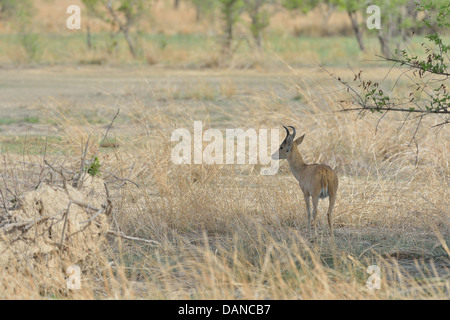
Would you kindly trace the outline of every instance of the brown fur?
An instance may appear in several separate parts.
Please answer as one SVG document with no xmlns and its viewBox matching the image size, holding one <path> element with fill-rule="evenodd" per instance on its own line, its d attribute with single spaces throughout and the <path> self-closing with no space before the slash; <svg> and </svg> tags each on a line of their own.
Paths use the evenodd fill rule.
<svg viewBox="0 0 450 320">
<path fill-rule="evenodd" d="M 308 220 L 308 227 L 311 232 L 310 196 L 312 197 L 313 207 L 312 217 L 313 215 L 314 230 L 316 233 L 317 219 L 317 211 L 319 198 L 324 198 L 329 197 L 328 222 L 331 234 L 333 235 L 333 230 L 331 222 L 331 215 L 335 204 L 338 186 L 338 177 L 330 166 L 322 164 L 305 164 L 298 147 L 303 141 L 305 135 L 294 141 L 295 135 L 295 128 L 293 134 L 290 134 L 288 129 L 285 127 L 288 134 L 286 138 L 280 146 L 279 150 L 271 156 L 274 159 L 287 159 L 292 173 L 298 181 L 303 192 L 306 205 Z"/>
</svg>

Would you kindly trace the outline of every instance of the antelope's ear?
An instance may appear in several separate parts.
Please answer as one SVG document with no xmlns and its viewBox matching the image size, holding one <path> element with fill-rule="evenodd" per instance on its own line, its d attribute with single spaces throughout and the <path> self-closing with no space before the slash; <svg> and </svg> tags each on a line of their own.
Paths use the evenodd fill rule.
<svg viewBox="0 0 450 320">
<path fill-rule="evenodd" d="M 305 135 L 301 136 L 303 137 L 300 137 L 293 142 L 297 145 L 299 145 L 303 142 Z"/>
</svg>

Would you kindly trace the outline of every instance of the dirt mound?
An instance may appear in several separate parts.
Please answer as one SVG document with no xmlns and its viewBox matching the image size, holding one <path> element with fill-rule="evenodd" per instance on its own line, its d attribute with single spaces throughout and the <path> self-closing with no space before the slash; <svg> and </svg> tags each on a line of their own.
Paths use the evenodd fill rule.
<svg viewBox="0 0 450 320">
<path fill-rule="evenodd" d="M 63 291 L 67 289 L 67 269 L 77 265 L 84 278 L 96 270 L 101 260 L 101 247 L 105 240 L 104 234 L 109 228 L 109 218 L 112 208 L 107 188 L 103 181 L 99 178 L 87 176 L 84 181 L 81 190 L 65 183 L 63 188 L 52 185 L 41 185 L 37 190 L 26 193 L 21 198 L 17 209 L 0 214 L 0 269 L 2 273 L 0 277 L 0 291 L 14 289 L 24 286 L 37 288 L 41 291 L 50 292 L 54 290 Z"/>
</svg>

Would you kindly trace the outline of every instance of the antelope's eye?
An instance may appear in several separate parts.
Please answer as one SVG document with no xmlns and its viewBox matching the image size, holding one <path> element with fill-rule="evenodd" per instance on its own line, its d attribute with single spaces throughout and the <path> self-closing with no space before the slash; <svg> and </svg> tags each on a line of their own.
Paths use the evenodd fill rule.
<svg viewBox="0 0 450 320">
<path fill-rule="evenodd" d="M 280 147 L 281 151 L 283 148 L 284 147 Z"/>
</svg>

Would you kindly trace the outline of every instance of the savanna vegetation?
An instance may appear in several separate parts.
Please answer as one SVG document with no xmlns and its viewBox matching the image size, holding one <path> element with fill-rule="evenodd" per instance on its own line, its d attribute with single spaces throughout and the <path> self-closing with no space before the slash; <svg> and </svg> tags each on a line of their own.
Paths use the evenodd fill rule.
<svg viewBox="0 0 450 320">
<path fill-rule="evenodd" d="M 0 153 L 0 298 L 24 299 L 450 299 L 449 141 L 448 50 L 448 4 L 444 1 L 424 1 L 420 7 L 406 0 L 372 2 L 381 8 L 381 29 L 368 30 L 366 22 L 370 15 L 360 1 L 328 0 L 148 0 L 16 1 L 0 0 Z M 333 167 L 339 178 L 339 191 L 333 215 L 334 238 L 327 232 L 326 201 L 319 202 L 319 234 L 309 235 L 303 195 L 284 160 L 276 176 L 260 175 L 261 164 L 174 164 L 171 158 L 173 130 L 183 128 L 193 132 L 194 121 L 202 121 L 205 130 L 236 128 L 248 129 L 277 128 L 289 124 L 306 137 L 300 149 L 307 163 L 325 163 Z M 67 6 L 75 4 L 82 9 L 81 30 L 67 30 Z M 81 289 L 67 289 L 67 266 L 81 265 Z M 372 271 L 369 266 L 379 267 L 380 288 L 370 289 Z"/>
</svg>

